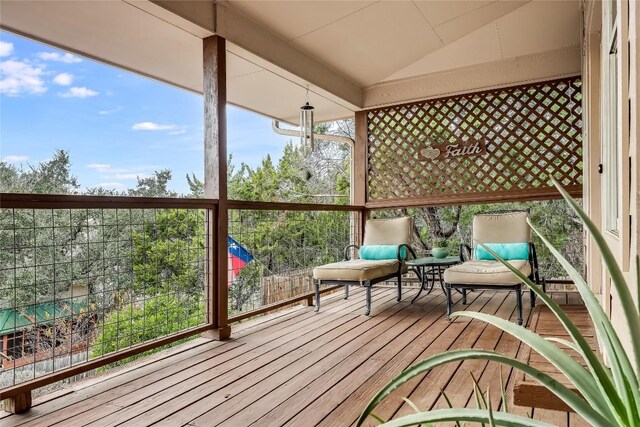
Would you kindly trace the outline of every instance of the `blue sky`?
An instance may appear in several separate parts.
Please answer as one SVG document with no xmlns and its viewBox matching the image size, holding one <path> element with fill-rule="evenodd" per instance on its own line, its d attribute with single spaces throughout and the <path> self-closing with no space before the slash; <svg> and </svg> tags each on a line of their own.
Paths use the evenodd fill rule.
<svg viewBox="0 0 640 427">
<path fill-rule="evenodd" d="M 163 83 L 84 58 L 5 32 L 0 32 L 0 157 L 5 161 L 24 166 L 48 159 L 56 148 L 70 151 L 73 173 L 84 187 L 102 186 L 119 190 L 135 186 L 137 176 L 149 176 L 153 171 L 167 168 L 173 171 L 172 190 L 188 192 L 185 174 L 193 172 L 199 177 L 203 177 L 203 108 L 201 96 Z M 234 164 L 243 162 L 256 166 L 267 153 L 278 159 L 288 139 L 271 131 L 271 119 L 229 105 L 228 110 L 228 152 L 233 154 Z"/>
</svg>

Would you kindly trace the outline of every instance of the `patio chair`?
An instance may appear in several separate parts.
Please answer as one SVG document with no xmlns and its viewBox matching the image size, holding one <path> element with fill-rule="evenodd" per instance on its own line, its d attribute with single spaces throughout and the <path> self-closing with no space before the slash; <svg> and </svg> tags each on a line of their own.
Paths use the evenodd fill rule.
<svg viewBox="0 0 640 427">
<path fill-rule="evenodd" d="M 487 245 L 536 284 L 540 282 L 536 252 L 532 237 L 531 229 L 527 222 L 529 215 L 528 211 L 510 211 L 476 215 L 473 220 L 472 227 L 473 249 L 467 245 L 461 245 L 461 258 L 466 261 L 458 265 L 448 268 L 444 273 L 445 288 L 447 299 L 447 315 L 451 315 L 452 307 L 452 290 L 457 290 L 462 293 L 462 303 L 466 304 L 467 290 L 504 290 L 515 291 L 517 307 L 517 324 L 522 326 L 523 320 L 522 296 L 523 286 L 522 280 L 481 246 L 480 243 Z M 531 290 L 531 307 L 535 307 L 535 294 Z"/>
<path fill-rule="evenodd" d="M 328 264 L 314 268 L 313 273 L 315 287 L 316 313 L 320 308 L 320 285 L 342 285 L 345 289 L 345 300 L 349 294 L 349 286 L 360 285 L 366 288 L 366 305 L 365 314 L 369 315 L 371 311 L 371 289 L 373 285 L 393 279 L 397 279 L 397 301 L 401 301 L 402 289 L 402 274 L 406 272 L 405 260 L 416 256 L 409 244 L 412 231 L 412 217 L 402 217 L 390 219 L 368 219 L 365 224 L 364 239 L 362 247 L 355 245 L 348 245 L 344 251 L 344 261 Z M 356 248 L 360 259 L 348 259 L 352 248 Z"/>
</svg>

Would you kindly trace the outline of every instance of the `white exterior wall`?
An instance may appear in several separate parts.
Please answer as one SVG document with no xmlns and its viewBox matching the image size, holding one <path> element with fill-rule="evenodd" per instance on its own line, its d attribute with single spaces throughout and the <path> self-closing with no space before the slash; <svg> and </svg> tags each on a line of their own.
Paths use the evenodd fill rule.
<svg viewBox="0 0 640 427">
<path fill-rule="evenodd" d="M 638 120 L 640 112 L 638 108 L 638 45 L 636 41 L 638 18 L 640 9 L 634 1 L 624 0 L 615 0 L 618 12 L 617 50 L 618 54 L 617 79 L 617 116 L 618 170 L 615 178 L 618 183 L 617 199 L 619 216 L 617 232 L 608 231 L 606 222 L 609 206 L 607 174 L 598 172 L 598 165 L 608 166 L 604 152 L 609 130 L 607 115 L 611 111 L 608 101 L 609 97 L 608 64 L 610 56 L 608 9 L 611 5 L 598 1 L 587 1 L 583 3 L 583 35 L 584 127 L 584 204 L 591 218 L 598 224 L 621 267 L 637 304 L 638 290 L 635 268 L 640 243 L 638 237 L 640 226 L 638 219 L 640 211 L 638 156 Z M 610 285 L 610 279 L 602 263 L 597 249 L 591 240 L 586 240 L 586 277 L 594 292 L 600 294 L 602 303 L 629 350 L 629 331 L 623 318 L 618 295 Z"/>
</svg>

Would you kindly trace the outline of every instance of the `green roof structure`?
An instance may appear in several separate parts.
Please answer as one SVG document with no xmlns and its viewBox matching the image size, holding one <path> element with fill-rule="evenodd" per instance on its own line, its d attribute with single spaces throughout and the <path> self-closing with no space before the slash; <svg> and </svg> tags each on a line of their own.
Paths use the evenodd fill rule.
<svg viewBox="0 0 640 427">
<path fill-rule="evenodd" d="M 46 324 L 52 322 L 56 319 L 67 318 L 75 314 L 79 314 L 81 310 L 87 307 L 86 302 L 69 302 L 71 301 L 57 302 L 51 301 L 27 306 L 21 309 L 0 309 L 0 336 L 26 329 L 33 326 Z"/>
</svg>

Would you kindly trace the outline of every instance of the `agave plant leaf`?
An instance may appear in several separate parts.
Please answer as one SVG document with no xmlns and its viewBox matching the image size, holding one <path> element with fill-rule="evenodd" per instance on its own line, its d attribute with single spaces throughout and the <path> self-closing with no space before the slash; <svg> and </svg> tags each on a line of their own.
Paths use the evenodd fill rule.
<svg viewBox="0 0 640 427">
<path fill-rule="evenodd" d="M 386 423 L 384 422 L 386 421 L 374 413 L 371 413 L 370 416 L 374 418 L 377 421 L 382 424 Z"/>
<path fill-rule="evenodd" d="M 640 255 L 636 255 L 636 281 L 637 285 L 636 288 L 637 294 L 637 298 L 636 300 L 638 304 L 638 309 L 640 313 Z"/>
<path fill-rule="evenodd" d="M 573 281 L 583 300 L 591 318 L 600 342 L 604 349 L 604 353 L 610 358 L 616 359 L 618 363 L 611 363 L 611 370 L 615 385 L 614 390 L 610 391 L 597 365 L 603 366 L 601 362 L 589 364 L 598 377 L 604 389 L 603 398 L 612 400 L 612 404 L 620 415 L 626 411 L 628 420 L 631 425 L 636 425 L 640 424 L 638 417 L 640 398 L 640 392 L 638 388 L 638 380 L 628 357 L 614 328 L 599 302 L 581 275 L 532 224 L 532 229 L 536 232 Z M 594 353 L 586 349 L 586 344 L 572 336 L 582 349 L 589 361 L 597 359 Z M 554 302 L 549 303 L 548 295 L 544 300 L 550 308 L 559 307 Z M 619 403 L 613 401 L 619 395 Z"/>
<path fill-rule="evenodd" d="M 597 245 L 603 260 L 609 272 L 611 282 L 617 291 L 623 312 L 629 328 L 635 361 L 636 372 L 640 372 L 640 315 L 634 303 L 629 286 L 627 284 L 621 269 L 605 239 L 596 226 L 591 220 L 586 213 L 556 180 L 552 178 L 554 184 L 570 206 L 582 220 L 586 228 L 590 231 L 591 237 Z"/>
<path fill-rule="evenodd" d="M 415 413 L 420 413 L 422 412 L 416 404 L 409 399 L 405 397 L 402 397 L 403 400 L 413 409 Z M 419 427 L 420 427 L 420 425 L 416 426 Z"/>
<path fill-rule="evenodd" d="M 548 341 L 563 345 L 569 348 L 579 354 L 581 354 L 582 350 L 573 342 L 560 338 L 554 337 L 546 337 L 545 339 Z"/>
<path fill-rule="evenodd" d="M 541 421 L 503 412 L 494 412 L 490 415 L 487 410 L 473 409 L 441 409 L 409 415 L 388 422 L 382 425 L 384 427 L 398 427 L 413 426 L 423 423 L 430 423 L 454 421 L 464 421 L 482 423 L 491 423 L 493 418 L 493 425 L 512 427 L 554 427 L 554 425 Z"/>
<path fill-rule="evenodd" d="M 487 409 L 486 404 L 486 402 L 482 393 L 479 387 L 478 383 L 476 379 L 472 373 L 470 373 L 472 379 L 473 385 L 473 392 L 474 398 L 476 402 L 477 409 Z M 485 427 L 485 423 L 481 423 L 481 427 Z"/>
<path fill-rule="evenodd" d="M 479 384 L 472 372 L 470 372 L 470 375 L 472 379 L 474 391 L 474 393 L 476 397 L 476 402 L 479 410 L 480 409 L 487 409 L 487 403 L 484 394 L 480 389 Z"/>
<path fill-rule="evenodd" d="M 500 387 L 501 391 L 502 403 L 504 407 L 504 412 L 509 412 L 509 406 L 507 397 L 506 392 L 506 390 L 503 378 L 502 369 L 500 369 Z"/>
<path fill-rule="evenodd" d="M 493 352 L 480 350 L 457 350 L 433 356 L 411 367 L 395 378 L 374 397 L 359 418 L 357 425 L 361 425 L 382 399 L 399 386 L 414 376 L 440 365 L 460 360 L 479 359 L 498 362 L 520 370 L 543 385 L 594 427 L 614 426 L 612 425 L 640 427 L 640 287 L 638 291 L 638 306 L 634 301 L 621 269 L 601 233 L 581 208 L 552 177 L 554 184 L 570 206 L 582 220 L 598 248 L 611 279 L 612 286 L 617 292 L 630 333 L 633 356 L 629 356 L 622 344 L 616 329 L 581 274 L 531 225 L 532 229 L 536 232 L 573 281 L 583 300 L 593 322 L 597 336 L 610 367 L 605 366 L 572 321 L 555 301 L 543 292 L 538 286 L 484 245 L 486 249 L 518 276 L 552 311 L 569 334 L 573 342 L 562 339 L 546 339 L 506 320 L 482 313 L 464 312 L 454 313 L 450 317 L 465 317 L 489 323 L 512 335 L 539 353 L 555 366 L 578 390 L 580 396 L 546 374 L 522 362 Z M 448 409 L 414 414 L 384 424 L 390 426 L 399 426 L 448 421 L 471 421 L 496 425 L 532 426 L 541 422 L 521 417 L 514 417 L 504 412 L 493 412 L 490 401 L 483 404 L 476 381 L 474 389 L 479 409 Z M 579 363 L 555 345 L 560 344 L 576 351 L 585 361 L 588 369 L 583 368 Z M 636 258 L 636 280 L 640 281 L 640 257 Z M 502 386 L 502 398 L 507 409 L 506 394 Z"/>
<path fill-rule="evenodd" d="M 601 391 L 601 399 L 610 407 L 610 411 L 619 422 L 623 422 L 630 414 L 628 407 L 620 397 L 612 380 L 610 371 L 591 349 L 589 344 L 571 320 L 557 303 L 521 272 L 494 252 L 491 248 L 481 244 L 486 249 L 525 283 L 549 308 L 556 316 L 562 325 L 580 349 L 579 354 L 581 354 Z M 532 228 L 540 237 L 558 259 L 573 280 L 582 295 L 588 310 L 597 314 L 591 317 L 601 319 L 596 326 L 596 332 L 599 325 L 606 329 L 605 325 L 608 320 L 594 296 L 580 275 L 570 264 L 537 230 L 534 226 L 530 224 Z M 625 383 L 618 371 L 613 374 L 618 374 L 616 384 Z M 632 370 L 631 365 L 628 363 L 628 369 Z M 603 335 L 607 333 L 601 327 Z M 608 413 L 607 409 L 603 413 Z M 597 315 L 601 312 L 602 316 Z"/>
<path fill-rule="evenodd" d="M 453 409 L 453 405 L 452 405 L 451 401 L 445 392 L 441 388 L 441 394 L 444 398 L 447 404 L 450 409 Z M 456 419 L 455 423 L 456 427 L 461 427 L 461 424 Z"/>
<path fill-rule="evenodd" d="M 358 419 L 357 426 L 361 426 L 379 403 L 394 390 L 415 376 L 441 365 L 462 360 L 479 359 L 498 362 L 515 368 L 525 373 L 546 387 L 594 427 L 610 427 L 612 423 L 579 396 L 565 386 L 546 374 L 520 361 L 491 351 L 481 350 L 455 350 L 429 357 L 412 366 L 393 379 L 375 395 L 366 407 Z M 484 422 L 488 422 L 485 416 Z M 479 418 L 476 422 L 482 422 Z"/>
<path fill-rule="evenodd" d="M 497 327 L 507 333 L 513 336 L 530 347 L 541 355 L 557 368 L 576 388 L 592 406 L 610 419 L 614 418 L 614 414 L 610 410 L 608 406 L 602 402 L 602 395 L 598 386 L 591 375 L 575 360 L 553 344 L 531 331 L 510 321 L 495 316 L 482 313 L 465 311 L 452 313 L 450 317 L 465 317 L 479 320 Z"/>
<path fill-rule="evenodd" d="M 489 419 L 490 427 L 496 427 L 496 424 L 493 410 L 491 404 L 490 397 L 488 400 L 487 407 L 488 415 Z M 487 394 L 489 394 L 489 390 L 487 390 Z"/>
<path fill-rule="evenodd" d="M 409 399 L 405 397 L 402 397 L 403 400 L 417 413 L 422 412 L 418 406 L 412 401 Z"/>
</svg>

